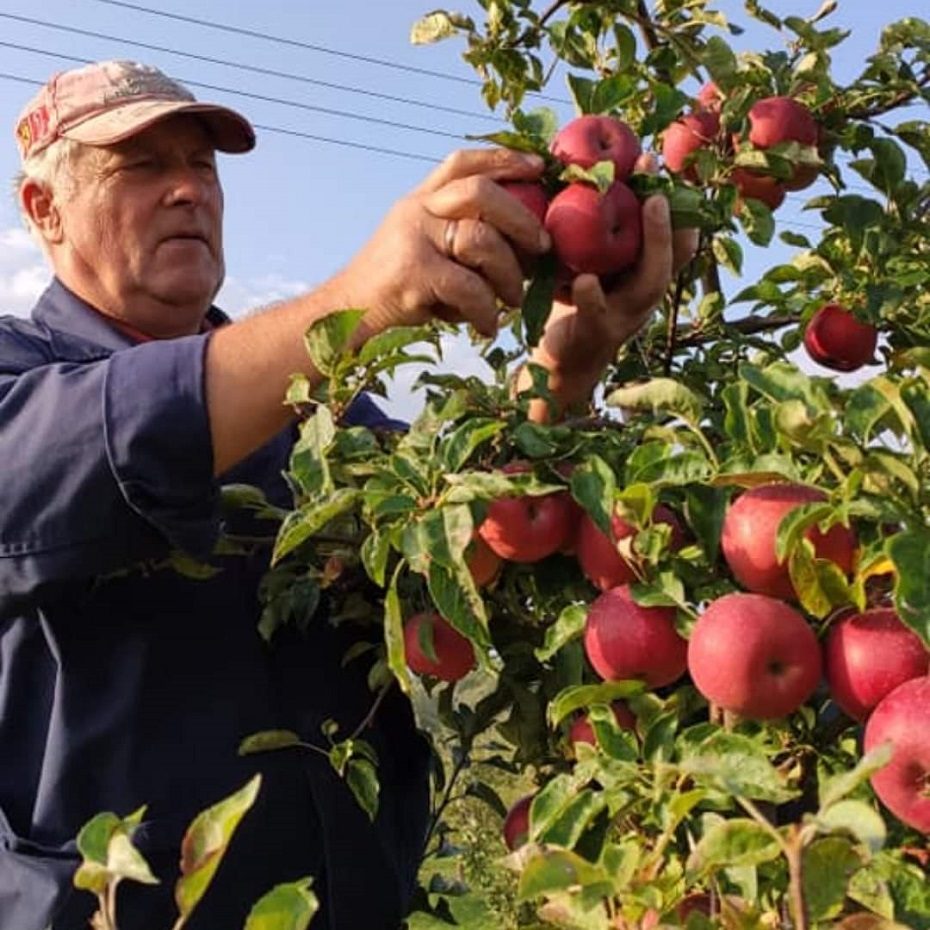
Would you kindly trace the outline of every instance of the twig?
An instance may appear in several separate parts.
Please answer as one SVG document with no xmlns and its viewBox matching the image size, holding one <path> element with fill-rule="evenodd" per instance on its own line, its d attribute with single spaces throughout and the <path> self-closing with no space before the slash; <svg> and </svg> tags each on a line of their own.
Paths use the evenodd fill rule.
<svg viewBox="0 0 930 930">
<path fill-rule="evenodd" d="M 677 344 L 677 338 L 679 330 L 678 321 L 687 272 L 683 269 L 678 275 L 667 323 L 666 338 L 666 345 L 663 372 L 666 376 L 670 375 Z"/>
<path fill-rule="evenodd" d="M 393 679 L 382 687 L 365 717 L 354 730 L 349 737 L 350 740 L 355 740 L 371 725 L 378 710 L 385 697 L 395 683 Z"/>
</svg>

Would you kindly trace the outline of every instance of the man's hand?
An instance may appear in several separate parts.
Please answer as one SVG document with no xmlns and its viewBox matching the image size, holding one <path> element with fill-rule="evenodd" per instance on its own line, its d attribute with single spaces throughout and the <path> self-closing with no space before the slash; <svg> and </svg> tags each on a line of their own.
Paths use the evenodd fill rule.
<svg viewBox="0 0 930 930">
<path fill-rule="evenodd" d="M 515 251 L 536 255 L 549 249 L 549 237 L 533 216 L 495 181 L 537 179 L 544 165 L 539 157 L 502 149 L 460 151 L 447 158 L 417 189 L 394 206 L 376 233 L 338 278 L 345 306 L 366 307 L 365 336 L 392 326 L 419 324 L 435 317 L 452 322 L 468 322 L 484 335 L 496 334 L 499 315 L 498 300 L 509 306 L 520 306 L 524 279 Z"/>
<path fill-rule="evenodd" d="M 606 367 L 615 357 L 621 345 L 642 327 L 664 295 L 673 277 L 694 256 L 699 236 L 696 230 L 672 231 L 667 200 L 661 195 L 654 195 L 643 203 L 643 251 L 637 266 L 614 288 L 605 294 L 597 275 L 578 275 L 572 283 L 570 297 L 555 302 L 540 343 L 529 359 L 549 370 L 549 386 L 562 410 L 587 400 Z M 528 386 L 530 376 L 523 370 L 518 380 L 518 390 Z M 533 413 L 535 419 L 545 415 L 540 404 Z"/>
</svg>

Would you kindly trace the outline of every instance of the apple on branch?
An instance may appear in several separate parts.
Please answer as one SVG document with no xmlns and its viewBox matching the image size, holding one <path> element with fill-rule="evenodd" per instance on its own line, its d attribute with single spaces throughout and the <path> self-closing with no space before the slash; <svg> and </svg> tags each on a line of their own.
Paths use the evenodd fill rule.
<svg viewBox="0 0 930 930">
<path fill-rule="evenodd" d="M 511 806 L 506 815 L 503 826 L 503 836 L 505 844 L 510 851 L 514 851 L 528 841 L 530 810 L 534 795 L 530 794 L 522 797 Z"/>
<path fill-rule="evenodd" d="M 415 673 L 429 676 L 448 682 L 454 682 L 464 677 L 476 665 L 472 644 L 436 612 L 422 612 L 409 617 L 404 626 L 404 642 L 407 665 Z"/>
<path fill-rule="evenodd" d="M 884 696 L 905 681 L 930 674 L 930 653 L 918 635 L 901 621 L 893 608 L 876 608 L 865 612 L 845 615 L 831 625 L 824 645 L 826 677 L 833 700 L 848 716 L 862 722 Z"/>
<path fill-rule="evenodd" d="M 854 371 L 873 360 L 877 342 L 878 331 L 871 325 L 859 320 L 850 312 L 838 304 L 829 303 L 819 308 L 808 323 L 804 333 L 804 345 L 812 360 L 831 369 L 845 372 Z"/>
<path fill-rule="evenodd" d="M 712 148 L 718 139 L 720 128 L 720 119 L 717 112 L 707 109 L 688 114 L 669 125 L 663 133 L 662 154 L 665 166 L 672 173 L 681 174 L 684 178 L 693 182 L 698 180 L 697 171 L 692 159 L 696 152 Z"/>
<path fill-rule="evenodd" d="M 869 716 L 864 732 L 864 748 L 867 752 L 888 741 L 892 746 L 891 761 L 871 777 L 871 783 L 880 801 L 902 822 L 923 833 L 930 833 L 930 677 L 925 676 L 902 683 L 882 699 Z"/>
<path fill-rule="evenodd" d="M 636 580 L 636 573 L 631 565 L 618 551 L 618 543 L 635 535 L 638 529 L 616 512 L 611 516 L 611 538 L 603 533 L 591 517 L 585 512 L 581 515 L 576 537 L 575 554 L 583 573 L 594 586 L 604 591 Z M 685 544 L 684 531 L 675 513 L 663 504 L 655 506 L 652 517 L 653 523 L 667 524 L 671 529 L 670 549 L 675 552 Z"/>
<path fill-rule="evenodd" d="M 714 600 L 702 614 L 692 629 L 687 652 L 687 666 L 697 690 L 712 704 L 749 719 L 775 719 L 793 713 L 811 696 L 820 681 L 822 665 L 821 649 L 813 630 L 799 613 L 780 600 L 760 594 L 732 593 Z"/>
<path fill-rule="evenodd" d="M 560 129 L 553 139 L 550 149 L 554 157 L 564 165 L 576 165 L 583 168 L 590 168 L 602 161 L 611 161 L 614 165 L 614 181 L 623 181 L 629 178 L 642 151 L 640 141 L 629 125 L 618 119 L 603 115 L 585 115 L 573 119 Z"/>
<path fill-rule="evenodd" d="M 792 510 L 801 505 L 826 500 L 826 495 L 818 489 L 790 482 L 758 486 L 743 493 L 730 506 L 725 515 L 721 537 L 721 547 L 728 566 L 739 583 L 749 591 L 793 601 L 797 596 L 790 578 L 788 561 L 780 562 L 776 555 L 776 541 L 779 524 Z M 832 560 L 847 576 L 852 571 L 857 547 L 856 537 L 850 528 L 838 524 L 823 533 L 814 525 L 803 534 L 814 546 L 816 558 Z"/>
<path fill-rule="evenodd" d="M 554 253 L 564 267 L 577 274 L 588 273 L 599 275 L 615 274 L 634 265 L 639 257 L 642 244 L 642 220 L 640 203 L 631 189 L 621 181 L 614 181 L 603 194 L 594 185 L 583 182 L 571 182 L 553 198 L 546 213 L 545 227 L 552 239 Z"/>
<path fill-rule="evenodd" d="M 585 652 L 593 668 L 605 680 L 642 680 L 652 689 L 669 684 L 680 678 L 686 668 L 687 642 L 678 633 L 675 627 L 676 609 L 665 607 L 646 607 L 635 603 L 629 585 L 623 585 L 600 594 L 590 605 L 584 633 Z"/>
<path fill-rule="evenodd" d="M 479 526 L 478 533 L 491 550 L 505 560 L 523 563 L 536 562 L 560 550 L 569 543 L 574 526 L 574 512 L 570 495 L 563 491 L 542 495 L 524 495 L 500 498 L 490 503 L 485 518 Z M 525 473 L 531 469 L 525 462 L 512 462 L 502 468 L 502 472 L 510 474 Z"/>
<path fill-rule="evenodd" d="M 587 713 L 581 713 L 573 720 L 569 729 L 568 740 L 573 745 L 580 743 L 596 745 L 596 738 L 594 730 Z M 611 703 L 611 709 L 618 728 L 627 730 L 635 731 L 636 723 L 636 718 L 625 702 L 617 700 Z"/>
</svg>

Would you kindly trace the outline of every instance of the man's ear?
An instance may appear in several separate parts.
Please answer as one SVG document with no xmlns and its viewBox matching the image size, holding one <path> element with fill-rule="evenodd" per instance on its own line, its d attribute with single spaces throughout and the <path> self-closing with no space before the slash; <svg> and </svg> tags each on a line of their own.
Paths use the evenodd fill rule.
<svg viewBox="0 0 930 930">
<path fill-rule="evenodd" d="M 21 184 L 19 192 L 21 208 L 45 243 L 49 246 L 61 243 L 63 236 L 63 231 L 60 212 L 51 191 L 39 182 L 27 177 Z"/>
</svg>

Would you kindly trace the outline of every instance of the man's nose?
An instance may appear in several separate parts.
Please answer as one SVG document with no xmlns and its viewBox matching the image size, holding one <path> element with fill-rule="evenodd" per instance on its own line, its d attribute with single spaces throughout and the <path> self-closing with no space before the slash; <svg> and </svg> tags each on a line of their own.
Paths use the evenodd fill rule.
<svg viewBox="0 0 930 930">
<path fill-rule="evenodd" d="M 208 199 L 214 186 L 213 177 L 207 178 L 201 169 L 195 166 L 187 165 L 175 165 L 170 168 L 167 189 L 167 198 L 172 203 L 201 203 Z"/>
</svg>

